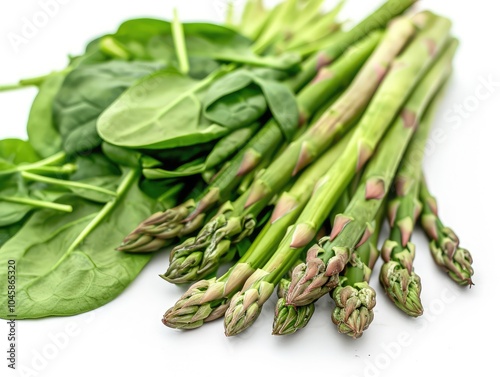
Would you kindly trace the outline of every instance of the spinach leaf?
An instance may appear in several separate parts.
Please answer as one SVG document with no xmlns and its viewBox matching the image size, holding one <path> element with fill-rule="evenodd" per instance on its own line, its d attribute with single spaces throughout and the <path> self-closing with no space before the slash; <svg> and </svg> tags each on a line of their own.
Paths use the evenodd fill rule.
<svg viewBox="0 0 500 377">
<path fill-rule="evenodd" d="M 205 143 L 188 146 L 165 149 L 153 150 L 140 150 L 143 155 L 141 158 L 141 166 L 144 168 L 163 166 L 168 169 L 174 169 L 179 166 L 199 158 L 207 156 L 213 149 L 219 140 L 214 140 Z"/>
<path fill-rule="evenodd" d="M 18 172 L 18 167 L 23 164 L 35 163 L 35 162 L 39 161 L 39 157 L 29 142 L 23 140 L 11 138 L 12 139 L 6 139 L 0 140 L 0 189 L 2 189 L 13 182 L 8 183 L 4 181 L 11 180 L 12 176 Z"/>
<path fill-rule="evenodd" d="M 90 65 L 107 61 L 112 59 L 102 51 L 100 46 L 102 38 L 103 37 L 99 37 L 94 39 L 88 43 L 83 54 L 78 56 L 70 56 L 70 66 L 75 67 L 82 65 Z"/>
<path fill-rule="evenodd" d="M 0 171 L 4 171 L 11 169 L 17 165 L 24 163 L 33 163 L 39 160 L 40 158 L 35 150 L 30 143 L 24 140 L 12 138 L 0 140 Z"/>
<path fill-rule="evenodd" d="M 69 212 L 72 208 L 57 205 L 52 203 L 58 197 L 53 195 L 48 199 L 37 200 L 39 197 L 48 196 L 41 191 L 46 187 L 39 187 L 35 184 L 27 183 L 23 177 L 21 172 L 26 165 L 39 163 L 39 158 L 31 144 L 23 140 L 17 139 L 5 139 L 0 141 L 0 227 L 10 226 L 20 221 L 29 213 L 34 209 L 39 207 L 50 208 Z"/>
<path fill-rule="evenodd" d="M 0 227 L 0 248 L 11 238 L 21 229 L 25 221 L 28 217 L 29 216 L 25 216 L 24 218 L 11 225 L 8 226 L 4 226 Z"/>
<path fill-rule="evenodd" d="M 141 179 L 139 187 L 148 196 L 156 200 L 156 204 L 154 212 L 163 211 L 169 208 L 175 207 L 180 200 L 182 200 L 182 192 L 186 190 L 188 182 L 174 179 L 156 180 Z"/>
<path fill-rule="evenodd" d="M 103 140 L 111 144 L 123 147 L 143 149 L 165 149 L 198 144 L 217 139 L 228 133 L 227 129 L 216 124 L 206 122 L 201 119 L 201 111 L 202 105 L 196 93 L 213 81 L 215 77 L 199 81 L 190 79 L 171 67 L 153 74 L 146 78 L 141 80 L 126 91 L 102 113 L 97 122 L 98 133 Z"/>
<path fill-rule="evenodd" d="M 153 168 L 155 169 L 147 168 L 143 169 L 142 173 L 147 179 L 154 180 L 172 178 L 178 178 L 201 174 L 205 169 L 204 157 L 178 167 L 176 170 L 171 171 L 159 168 Z"/>
<path fill-rule="evenodd" d="M 292 139 L 298 126 L 299 120 L 299 113 L 294 94 L 288 87 L 281 83 L 272 79 L 272 74 L 268 74 L 265 70 L 255 71 L 244 69 L 238 69 L 217 80 L 209 89 L 204 99 L 204 116 L 208 119 L 230 129 L 240 128 L 253 122 L 263 116 L 268 107 L 287 140 Z"/>
<path fill-rule="evenodd" d="M 283 70 L 296 70 L 301 59 L 296 55 L 288 54 L 280 56 L 261 56 L 254 54 L 252 47 L 253 42 L 236 31 L 221 25 L 206 23 L 184 23 L 183 27 L 186 39 L 186 45 L 190 56 L 201 56 L 210 57 L 216 60 L 243 64 L 247 65 L 267 67 Z"/>
<path fill-rule="evenodd" d="M 96 129 L 97 118 L 122 92 L 133 84 L 139 79 L 161 68 L 160 63 L 138 62 L 111 61 L 97 64 L 80 66 L 68 74 L 56 96 L 53 105 L 53 113 L 56 126 L 62 137 L 64 150 L 69 154 L 74 154 L 89 151 L 100 145 L 101 141 Z"/>
<path fill-rule="evenodd" d="M 99 177 L 104 176 L 117 176 L 121 175 L 121 171 L 119 167 L 103 154 L 94 152 L 94 153 L 84 156 L 78 156 L 73 160 L 77 166 L 76 172 L 70 176 L 71 180 L 77 181 L 97 176 Z"/>
<path fill-rule="evenodd" d="M 56 97 L 68 72 L 63 71 L 57 72 L 51 75 L 40 85 L 38 93 L 33 102 L 30 111 L 27 126 L 28 139 L 30 143 L 39 155 L 43 158 L 51 156 L 60 151 L 62 147 L 62 139 L 54 124 L 52 109 L 52 105 Z"/>
<path fill-rule="evenodd" d="M 76 172 L 70 176 L 70 180 L 90 185 L 115 192 L 119 184 L 121 172 L 120 168 L 103 154 L 98 152 L 85 156 L 77 156 L 75 160 L 77 167 Z M 70 191 L 83 198 L 101 203 L 105 203 L 113 199 L 113 196 L 105 193 L 78 187 L 69 187 Z"/>
<path fill-rule="evenodd" d="M 104 142 L 102 145 L 102 150 L 104 154 L 108 159 L 121 166 L 136 168 L 140 167 L 141 165 L 142 154 L 134 150 L 123 148 Z"/>
<path fill-rule="evenodd" d="M 0 251 L 0 264 L 6 265 L 8 260 L 15 260 L 17 264 L 17 298 L 16 313 L 18 319 L 73 315 L 89 311 L 104 305 L 117 297 L 136 277 L 151 258 L 152 254 L 127 254 L 114 250 L 122 239 L 135 225 L 151 214 L 155 203 L 138 189 L 138 174 L 132 171 L 126 173 L 118 191 L 119 195 L 115 200 L 103 206 L 72 195 L 61 198 L 60 202 L 73 206 L 74 210 L 71 214 L 64 214 L 43 210 L 36 212 L 16 235 L 3 245 Z M 0 317 L 5 319 L 9 315 L 6 296 L 7 288 L 6 268 L 0 271 Z"/>
<path fill-rule="evenodd" d="M 239 71 L 222 78 L 212 85 L 206 96 L 204 103 L 204 116 L 213 122 L 221 125 L 230 129 L 236 129 L 250 124 L 256 121 L 266 113 L 267 107 L 266 100 L 258 86 L 254 84 L 252 78 L 241 71 Z"/>
</svg>

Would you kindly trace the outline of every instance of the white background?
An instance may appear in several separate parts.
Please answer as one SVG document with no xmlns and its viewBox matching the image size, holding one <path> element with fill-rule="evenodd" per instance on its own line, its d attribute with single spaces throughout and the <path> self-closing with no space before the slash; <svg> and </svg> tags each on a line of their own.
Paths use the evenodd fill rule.
<svg viewBox="0 0 500 377">
<path fill-rule="evenodd" d="M 474 287 L 459 288 L 433 264 L 423 234 L 418 230 L 413 239 L 418 247 L 415 268 L 423 282 L 422 299 L 426 313 L 418 319 L 409 318 L 395 309 L 384 295 L 377 278 L 380 264 L 375 269 L 372 282 L 378 293 L 374 321 L 363 337 L 357 340 L 338 334 L 330 319 L 332 303 L 328 295 L 319 301 L 313 318 L 305 329 L 289 337 L 275 337 L 271 335 L 275 296 L 266 304 L 260 317 L 249 330 L 237 337 L 225 338 L 221 319 L 189 333 L 168 329 L 160 321 L 162 315 L 185 290 L 167 283 L 157 276 L 167 268 L 168 254 L 158 254 L 122 295 L 109 304 L 90 313 L 72 317 L 18 321 L 18 363 L 31 370 L 33 376 L 98 376 L 111 375 L 134 376 L 144 375 L 169 376 L 177 374 L 231 376 L 255 374 L 265 375 L 322 374 L 341 376 L 400 376 L 445 375 L 466 376 L 496 367 L 494 347 L 500 336 L 497 325 L 498 305 L 496 268 L 499 262 L 498 237 L 499 151 L 500 58 L 498 52 L 500 29 L 497 3 L 491 0 L 461 1 L 431 1 L 421 0 L 416 9 L 426 8 L 450 17 L 454 21 L 453 32 L 462 42 L 456 58 L 453 78 L 436 120 L 425 162 L 425 167 L 431 188 L 438 198 L 441 214 L 447 224 L 454 228 L 474 257 Z M 95 36 L 112 31 L 125 19 L 145 16 L 170 18 L 173 7 L 177 6 L 182 20 L 223 20 L 222 8 L 224 1 L 215 0 L 65 1 L 33 38 L 17 52 L 8 41 L 8 33 L 20 34 L 24 17 L 30 19 L 42 9 L 38 0 L 0 2 L 0 83 L 10 83 L 24 77 L 36 76 L 65 66 L 67 54 L 79 54 L 86 43 Z M 36 92 L 33 88 L 0 94 L 0 137 L 26 137 L 25 127 L 30 106 Z M 380 4 L 381 0 L 349 0 L 342 15 L 356 21 Z M 18 375 L 7 369 L 6 359 L 8 325 L 2 321 L 0 333 L 0 375 Z M 483 83 L 488 81 L 497 83 L 488 90 Z M 462 115 L 458 115 L 456 106 L 463 106 Z"/>
</svg>

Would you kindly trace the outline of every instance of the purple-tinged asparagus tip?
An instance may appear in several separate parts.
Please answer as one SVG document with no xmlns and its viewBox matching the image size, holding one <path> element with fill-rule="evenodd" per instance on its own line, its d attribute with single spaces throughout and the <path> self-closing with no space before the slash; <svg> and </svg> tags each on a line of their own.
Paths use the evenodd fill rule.
<svg viewBox="0 0 500 377">
<path fill-rule="evenodd" d="M 370 158 L 371 158 L 373 151 L 373 149 L 367 144 L 361 141 L 358 147 L 358 157 L 357 162 L 356 171 L 359 172 Z"/>
<path fill-rule="evenodd" d="M 385 182 L 383 179 L 375 177 L 376 178 L 371 178 L 367 180 L 366 185 L 365 194 L 365 198 L 366 200 L 375 199 L 383 199 L 385 196 L 386 190 L 385 186 Z"/>
<path fill-rule="evenodd" d="M 296 198 L 286 193 L 281 195 L 272 213 L 270 221 L 273 223 L 292 211 L 297 208 L 298 204 Z"/>
<path fill-rule="evenodd" d="M 258 181 L 255 181 L 250 190 L 251 190 L 245 204 L 245 208 L 247 208 L 256 203 L 260 200 L 266 197 L 269 193 L 269 189 L 265 183 L 260 180 L 256 180 Z"/>
<path fill-rule="evenodd" d="M 401 119 L 402 117 L 404 127 L 407 128 L 416 129 L 418 125 L 417 116 L 415 112 L 411 110 L 407 109 L 403 109 L 401 113 Z"/>
<path fill-rule="evenodd" d="M 412 233 L 413 235 L 414 227 L 414 223 L 411 217 L 405 217 L 397 222 L 397 225 L 399 229 L 401 236 L 401 242 L 403 247 L 407 247 L 406 246 L 410 240 Z"/>
<path fill-rule="evenodd" d="M 247 151 L 246 151 L 243 157 L 242 163 L 241 164 L 238 170 L 237 175 L 239 177 L 243 176 L 254 170 L 256 166 L 261 162 L 262 156 L 261 154 L 252 149 L 251 149 Z"/>
<path fill-rule="evenodd" d="M 301 144 L 301 148 L 297 162 L 293 170 L 292 175 L 292 176 L 296 176 L 302 169 L 311 163 L 314 159 L 315 155 L 316 154 L 312 152 L 312 149 L 308 142 L 304 142 Z"/>
<path fill-rule="evenodd" d="M 338 235 L 344 229 L 347 224 L 353 220 L 353 218 L 345 215 L 343 214 L 337 214 L 335 218 L 331 233 L 329 239 L 331 241 L 333 241 Z"/>
<path fill-rule="evenodd" d="M 301 223 L 296 226 L 294 231 L 290 245 L 291 248 L 300 248 L 305 246 L 311 242 L 314 238 L 316 234 L 316 229 L 310 225 L 306 223 Z"/>
</svg>

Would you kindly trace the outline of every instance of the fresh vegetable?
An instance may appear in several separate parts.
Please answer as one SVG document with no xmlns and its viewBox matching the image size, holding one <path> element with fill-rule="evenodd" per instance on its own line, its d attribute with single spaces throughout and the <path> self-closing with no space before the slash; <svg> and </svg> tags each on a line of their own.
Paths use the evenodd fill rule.
<svg viewBox="0 0 500 377">
<path fill-rule="evenodd" d="M 444 225 L 438 214 L 436 198 L 430 193 L 425 178 L 422 173 L 420 187 L 420 199 L 422 203 L 422 213 L 420 218 L 421 224 L 429 240 L 430 251 L 436 264 L 446 271 L 450 278 L 458 284 L 471 287 L 473 285 L 472 278 L 474 271 L 472 267 L 473 258 L 470 252 L 462 247 L 458 237 L 452 229 Z"/>
<path fill-rule="evenodd" d="M 351 29 L 341 16 L 345 0 L 329 6 L 322 0 L 284 0 L 269 8 L 260 0 L 248 0 L 240 15 L 233 5 L 228 6 L 225 24 L 182 21 L 175 9 L 171 20 L 141 18 L 126 20 L 114 32 L 94 37 L 78 56 L 71 56 L 65 68 L 0 88 L 0 92 L 34 85 L 38 90 L 27 121 L 27 140 L 0 139 L 0 263 L 16 260 L 16 315 L 18 319 L 74 315 L 99 308 L 122 294 L 156 253 L 169 253 L 169 262 L 160 276 L 166 284 L 189 285 L 179 299 L 162 314 L 163 325 L 176 329 L 195 329 L 222 317 L 226 336 L 236 336 L 256 322 L 265 303 L 277 292 L 271 334 L 284 336 L 304 331 L 317 307 L 317 301 L 328 292 L 333 300 L 330 318 L 340 333 L 359 339 L 375 319 L 376 289 L 369 283 L 381 255 L 380 283 L 396 306 L 414 317 L 422 313 L 420 280 L 413 270 L 415 250 L 410 238 L 417 223 L 424 228 L 434 260 L 459 285 L 472 286 L 472 256 L 459 243 L 457 235 L 442 223 L 424 178 L 423 149 L 459 44 L 451 32 L 452 20 L 428 10 L 406 12 L 416 0 L 388 0 Z M 0 318 L 10 316 L 6 272 L 0 272 Z M 389 233 L 380 253 L 378 243 L 387 217 Z"/>
<path fill-rule="evenodd" d="M 364 243 L 355 249 L 352 254 L 350 263 L 346 266 L 339 279 L 339 284 L 334 290 L 330 291 L 330 295 L 335 303 L 335 307 L 332 312 L 331 318 L 333 323 L 337 326 L 338 331 L 355 339 L 360 337 L 369 326 L 374 318 L 374 309 L 376 302 L 376 291 L 368 284 L 374 267 L 380 253 L 378 249 L 378 242 L 386 211 L 385 203 L 383 203 L 379 210 L 374 221 L 374 230 L 367 242 Z"/>
</svg>

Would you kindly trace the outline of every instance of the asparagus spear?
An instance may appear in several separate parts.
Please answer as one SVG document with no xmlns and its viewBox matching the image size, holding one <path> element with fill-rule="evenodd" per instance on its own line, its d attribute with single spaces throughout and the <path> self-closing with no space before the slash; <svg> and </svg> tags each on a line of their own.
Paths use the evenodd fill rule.
<svg viewBox="0 0 500 377">
<path fill-rule="evenodd" d="M 286 296 L 291 282 L 290 279 L 294 266 L 289 271 L 288 276 L 282 278 L 278 285 L 277 293 L 278 297 L 278 300 L 275 307 L 275 314 L 273 324 L 273 335 L 288 335 L 293 333 L 306 326 L 314 312 L 315 308 L 315 303 L 303 306 L 294 306 L 286 304 Z M 344 211 L 348 204 L 351 196 L 350 189 L 348 189 L 343 194 L 341 198 L 336 204 L 331 216 L 333 219 L 335 215 Z M 321 238 L 324 234 L 328 234 L 331 229 L 326 229 L 323 235 L 318 234 L 317 237 Z M 300 263 L 298 260 L 295 265 Z"/>
<path fill-rule="evenodd" d="M 270 12 L 265 9 L 263 2 L 263 0 L 248 0 L 245 5 L 241 19 L 240 25 L 238 27 L 241 33 L 253 40 L 256 40 L 260 33 L 263 29 L 268 18 Z"/>
<path fill-rule="evenodd" d="M 373 309 L 376 303 L 376 291 L 368 285 L 372 272 L 373 268 L 379 256 L 378 244 L 380 233 L 385 215 L 386 206 L 383 203 L 376 217 L 374 233 L 370 237 L 368 241 L 360 246 L 354 251 L 350 261 L 339 280 L 339 285 L 333 290 L 329 292 L 336 305 L 331 316 L 332 322 L 336 325 L 339 332 L 348 335 L 355 339 L 361 337 L 364 330 L 366 330 L 373 320 L 374 316 Z"/>
<path fill-rule="evenodd" d="M 166 326 L 174 328 L 189 329 L 200 327 L 204 323 L 222 317 L 227 308 L 231 297 L 242 288 L 248 278 L 268 261 L 276 245 L 286 232 L 287 228 L 295 221 L 310 196 L 316 182 L 328 168 L 333 160 L 341 154 L 347 144 L 351 134 L 347 134 L 338 144 L 326 152 L 319 160 L 304 171 L 289 191 L 282 193 L 270 219 L 264 228 L 258 235 L 250 247 L 238 262 L 219 278 L 201 280 L 193 284 L 181 298 L 169 309 L 164 313 L 163 322 Z M 164 278 L 174 282 L 179 282 L 165 275 Z"/>
<path fill-rule="evenodd" d="M 279 145 L 283 143 L 283 136 L 278 125 L 274 120 L 269 120 L 238 154 L 232 159 L 224 170 L 196 200 L 191 199 L 175 207 L 162 212 L 155 213 L 136 227 L 123 241 L 118 250 L 133 252 L 141 252 L 157 250 L 167 244 L 169 239 L 188 235 L 201 227 L 205 221 L 205 212 L 217 204 L 227 200 L 232 192 L 244 176 L 249 174 L 267 155 L 272 155 Z M 350 82 L 377 46 L 382 37 L 382 33 L 378 31 L 371 34 L 348 50 L 344 56 L 324 70 L 322 78 L 311 83 L 298 93 L 297 100 L 300 112 L 300 121 L 302 125 L 306 124 L 312 115 L 332 96 Z"/>
<path fill-rule="evenodd" d="M 347 47 L 361 39 L 368 33 L 374 30 L 385 27 L 391 21 L 398 16 L 404 13 L 408 8 L 414 4 L 417 0 L 388 0 L 380 7 L 346 33 L 342 33 L 337 41 L 328 48 L 310 57 L 303 65 L 302 71 L 297 75 L 289 80 L 289 86 L 297 90 L 301 89 L 307 83 L 319 72 L 321 68 L 329 64 L 343 54 Z"/>
<path fill-rule="evenodd" d="M 435 53 L 442 50 L 449 36 L 450 20 L 440 17 L 428 27 L 422 30 L 395 63 L 379 91 L 362 119 L 355 135 L 343 155 L 332 168 L 324 179 L 324 184 L 316 191 L 291 232 L 286 246 L 290 253 L 301 250 L 314 236 L 318 225 L 327 215 L 327 206 L 337 200 L 339 190 L 344 189 L 347 176 L 351 177 L 359 163 L 367 160 L 366 154 L 371 154 L 389 124 L 397 113 L 400 114 L 378 148 L 374 158 L 366 168 L 361 185 L 358 189 L 345 214 L 337 216 L 331 236 L 309 250 L 306 262 L 295 269 L 287 299 L 289 304 L 304 305 L 316 299 L 337 286 L 340 272 L 344 269 L 352 250 L 365 242 L 373 230 L 371 224 L 391 183 L 399 162 L 414 131 L 415 122 L 421 115 L 439 83 L 446 74 L 449 63 L 445 58 L 441 58 L 428 70 L 429 65 L 435 62 Z M 430 40 L 435 48 L 428 50 Z M 424 80 L 420 80 L 425 73 Z"/>
<path fill-rule="evenodd" d="M 420 199 L 423 204 L 421 217 L 420 218 L 421 224 L 429 240 L 430 250 L 435 263 L 439 266 L 458 284 L 471 287 L 473 285 L 472 278 L 474 271 L 471 265 L 473 260 L 469 250 L 462 248 L 458 237 L 452 229 L 444 225 L 438 214 L 437 202 L 434 196 L 430 192 L 424 176 L 422 175 L 420 185 Z"/>
<path fill-rule="evenodd" d="M 289 288 L 290 282 L 289 278 L 283 277 L 280 282 L 277 290 L 278 300 L 275 309 L 275 315 L 274 317 L 272 335 L 287 335 L 292 334 L 305 327 L 308 323 L 314 313 L 315 309 L 314 303 L 299 307 L 295 307 L 287 304 L 285 298 Z"/>
<path fill-rule="evenodd" d="M 438 101 L 436 99 L 428 110 L 407 150 L 397 174 L 394 185 L 395 189 L 395 197 L 390 202 L 388 211 L 391 230 L 389 237 L 385 242 L 382 249 L 382 257 L 384 261 L 380 273 L 379 279 L 387 294 L 397 307 L 409 315 L 415 317 L 422 315 L 423 309 L 420 298 L 421 286 L 421 278 L 414 272 L 413 263 L 415 256 L 415 245 L 410 242 L 414 228 L 422 209 L 422 204 L 419 200 L 421 173 L 425 147 Z M 458 41 L 453 38 L 443 57 L 451 60 L 458 46 Z M 447 71 L 451 71 L 451 64 Z"/>
<path fill-rule="evenodd" d="M 295 264 L 289 271 L 286 277 L 284 276 L 279 283 L 277 291 L 278 299 L 275 308 L 275 315 L 273 325 L 273 335 L 286 335 L 294 333 L 307 325 L 314 311 L 315 303 L 303 306 L 295 306 L 287 304 L 286 297 L 291 281 L 291 275 L 295 266 L 303 261 L 298 260 Z M 331 225 L 336 215 L 344 211 L 349 203 L 357 184 L 357 179 L 354 179 L 350 186 L 344 192 L 336 204 L 328 219 L 318 233 L 316 239 L 318 240 L 331 232 Z"/>
</svg>

